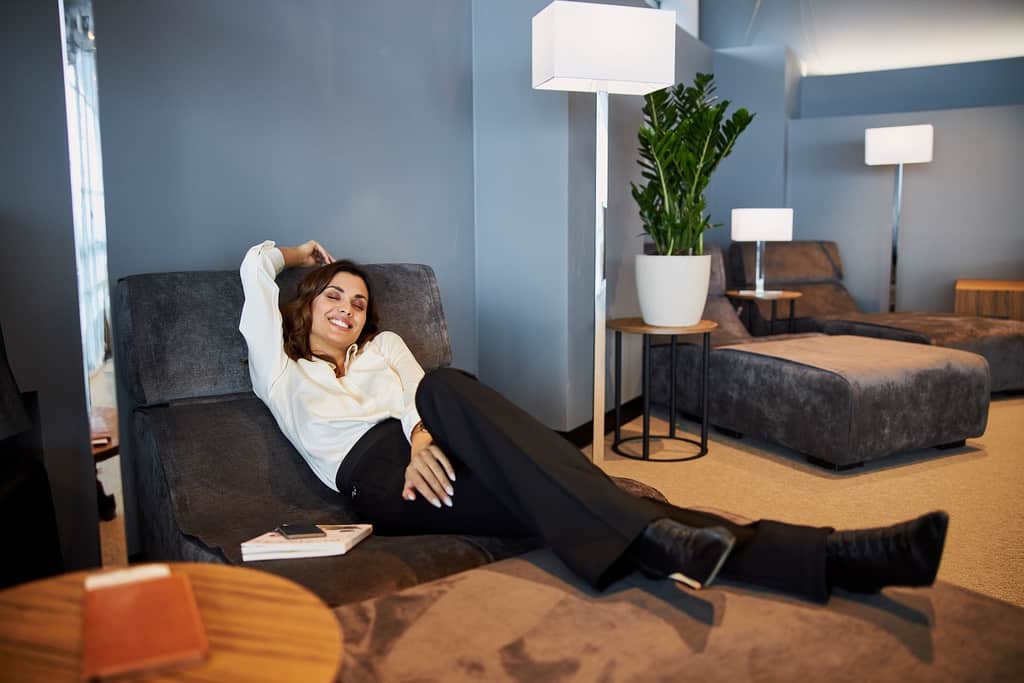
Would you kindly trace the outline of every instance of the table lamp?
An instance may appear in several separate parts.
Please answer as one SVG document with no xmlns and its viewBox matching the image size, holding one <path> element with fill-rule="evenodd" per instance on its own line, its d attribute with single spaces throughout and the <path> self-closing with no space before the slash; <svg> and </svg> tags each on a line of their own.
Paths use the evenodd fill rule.
<svg viewBox="0 0 1024 683">
<path fill-rule="evenodd" d="M 769 241 L 791 241 L 793 230 L 793 208 L 744 208 L 731 210 L 731 237 L 733 241 L 756 241 L 755 274 L 755 290 L 741 290 L 741 294 L 753 294 L 760 296 L 779 294 L 779 290 L 765 290 L 764 255 L 764 242 Z"/>
<path fill-rule="evenodd" d="M 865 129 L 865 165 L 897 165 L 892 213 L 893 219 L 891 243 L 891 259 L 889 285 L 889 311 L 894 312 L 896 308 L 896 295 L 899 231 L 903 173 L 903 165 L 907 163 L 927 163 L 933 160 L 933 126 L 929 124 L 917 125 Z"/>
<path fill-rule="evenodd" d="M 604 430 L 606 289 L 604 212 L 607 208 L 608 136 L 608 93 L 642 95 L 673 85 L 675 81 L 675 12 L 671 11 L 556 0 L 532 18 L 532 84 L 534 89 L 596 93 L 595 273 L 594 288 L 594 380 L 593 457 L 595 461 L 603 458 Z"/>
</svg>

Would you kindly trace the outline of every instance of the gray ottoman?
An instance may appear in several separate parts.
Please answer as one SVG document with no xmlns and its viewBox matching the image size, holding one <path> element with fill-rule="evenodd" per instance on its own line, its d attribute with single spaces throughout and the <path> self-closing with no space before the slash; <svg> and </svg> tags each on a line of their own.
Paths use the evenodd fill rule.
<svg viewBox="0 0 1024 683">
<path fill-rule="evenodd" d="M 824 333 L 840 335 L 857 335 L 903 341 L 969 351 L 983 356 L 989 362 L 992 384 L 991 391 L 1024 390 L 1024 322 L 991 318 L 923 313 L 892 313 L 848 313 L 821 318 Z"/>
<path fill-rule="evenodd" d="M 759 438 L 796 450 L 818 465 L 841 469 L 912 449 L 962 444 L 965 439 L 981 436 L 986 428 L 989 400 L 989 374 L 986 361 L 975 353 L 865 337 L 816 335 L 796 335 L 776 340 L 772 338 L 717 347 L 710 354 L 709 415 L 713 426 Z M 698 348 L 683 344 L 676 382 L 680 409 L 697 415 Z M 665 402 L 668 392 L 668 372 L 655 377 L 652 400 Z M 664 346 L 654 350 L 654 363 L 665 368 L 668 350 Z"/>
</svg>

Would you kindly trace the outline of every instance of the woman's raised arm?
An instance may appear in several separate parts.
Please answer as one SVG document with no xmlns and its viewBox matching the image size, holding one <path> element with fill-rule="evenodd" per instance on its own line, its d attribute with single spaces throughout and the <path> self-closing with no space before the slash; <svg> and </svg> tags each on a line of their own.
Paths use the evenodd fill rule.
<svg viewBox="0 0 1024 683">
<path fill-rule="evenodd" d="M 295 247 L 277 247 L 270 241 L 256 245 L 247 252 L 240 269 L 240 274 L 245 298 L 239 328 L 247 343 L 250 374 L 254 392 L 264 400 L 269 396 L 272 386 L 284 370 L 289 360 L 283 346 L 282 317 L 278 304 L 279 290 L 275 280 L 279 272 L 285 268 L 334 262 L 333 256 L 318 243 L 312 240 Z"/>
</svg>

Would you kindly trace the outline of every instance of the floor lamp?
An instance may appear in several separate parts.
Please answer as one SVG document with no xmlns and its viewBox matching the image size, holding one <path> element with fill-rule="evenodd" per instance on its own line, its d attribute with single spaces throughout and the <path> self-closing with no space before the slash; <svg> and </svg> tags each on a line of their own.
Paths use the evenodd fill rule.
<svg viewBox="0 0 1024 683">
<path fill-rule="evenodd" d="M 675 11 L 669 11 L 556 0 L 532 18 L 532 84 L 534 89 L 596 93 L 595 275 L 594 286 L 594 366 L 593 457 L 595 461 L 603 460 L 605 397 L 605 331 L 606 299 L 604 214 L 607 207 L 608 125 L 608 93 L 643 95 L 675 84 Z"/>
<path fill-rule="evenodd" d="M 927 163 L 933 160 L 933 126 L 929 124 L 920 125 L 874 128 L 865 129 L 865 165 L 896 165 L 892 220 L 891 262 L 889 284 L 889 312 L 896 311 L 896 299 L 899 227 L 902 195 L 903 165 L 909 163 Z"/>
</svg>

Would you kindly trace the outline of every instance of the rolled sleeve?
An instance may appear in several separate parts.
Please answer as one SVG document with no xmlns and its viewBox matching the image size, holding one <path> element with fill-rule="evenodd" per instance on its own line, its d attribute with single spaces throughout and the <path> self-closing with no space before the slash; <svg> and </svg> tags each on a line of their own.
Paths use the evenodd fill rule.
<svg viewBox="0 0 1024 683">
<path fill-rule="evenodd" d="M 240 267 L 240 274 L 244 295 L 244 300 L 239 329 L 247 344 L 250 374 L 255 394 L 265 399 L 269 394 L 274 383 L 284 370 L 289 360 L 284 351 L 282 332 L 282 318 L 278 304 L 279 290 L 275 280 L 277 275 L 284 267 L 284 257 L 271 240 L 252 247 L 247 253 Z"/>
</svg>

